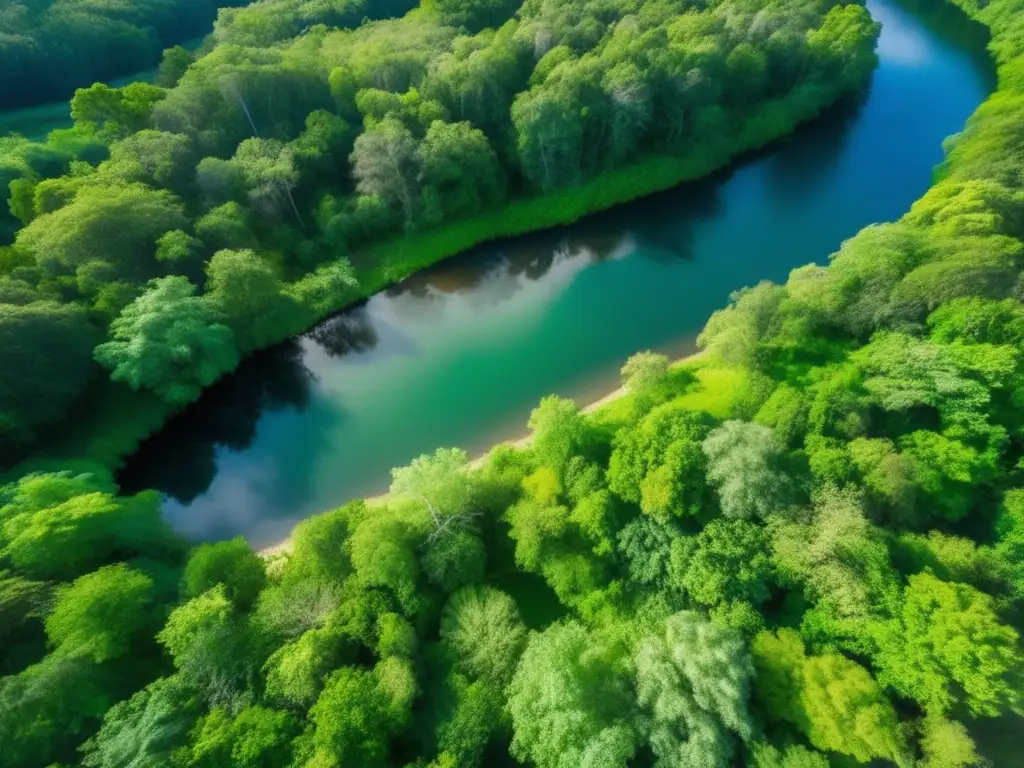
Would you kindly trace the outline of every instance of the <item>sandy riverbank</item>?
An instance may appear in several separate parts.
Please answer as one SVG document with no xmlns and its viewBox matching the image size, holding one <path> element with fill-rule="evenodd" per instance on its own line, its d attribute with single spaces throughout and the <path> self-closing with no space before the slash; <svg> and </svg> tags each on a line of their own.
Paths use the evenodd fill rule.
<svg viewBox="0 0 1024 768">
<path fill-rule="evenodd" d="M 503 441 L 490 448 L 479 455 L 471 459 L 469 466 L 474 469 L 480 467 L 493 449 L 499 445 L 510 445 L 516 448 L 523 448 L 528 447 L 533 435 L 526 435 L 521 437 Z M 586 405 L 583 409 L 583 413 L 591 413 L 614 401 L 618 400 L 626 394 L 626 388 L 619 388 Z M 277 555 L 289 552 L 291 548 L 291 536 L 282 541 L 261 549 L 258 554 L 266 558 L 271 558 Z M 672 368 L 692 361 L 703 353 L 698 352 L 679 359 L 672 363 Z M 388 499 L 388 493 L 364 499 L 369 504 L 382 504 Z"/>
</svg>

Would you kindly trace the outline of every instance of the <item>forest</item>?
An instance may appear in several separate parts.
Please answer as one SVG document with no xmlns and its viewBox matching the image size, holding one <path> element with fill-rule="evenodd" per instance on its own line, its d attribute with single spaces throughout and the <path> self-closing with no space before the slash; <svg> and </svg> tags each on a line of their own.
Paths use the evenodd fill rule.
<svg viewBox="0 0 1024 768">
<path fill-rule="evenodd" d="M 1024 287 L 1024 0 L 960 1 L 964 11 L 990 27 L 1000 86 L 955 138 L 931 188 L 900 221 L 866 227 L 822 264 L 741 291 L 705 325 L 699 356 L 676 365 L 652 351 L 635 354 L 621 370 L 627 395 L 591 413 L 552 395 L 531 413 L 529 446 L 498 446 L 479 464 L 458 449 L 438 449 L 394 470 L 387 498 L 350 503 L 301 523 L 284 551 L 257 554 L 241 539 L 191 546 L 168 529 L 155 491 L 123 496 L 98 450 L 23 474 L 0 487 L 0 748 L 5 768 L 281 768 L 447 768 L 522 764 L 546 768 L 823 768 L 861 764 L 954 768 L 987 765 L 977 733 L 995 721 L 1017 733 L 1024 705 Z M 655 153 L 730 153 L 864 82 L 877 29 L 859 4 L 529 0 L 522 6 L 437 0 L 398 19 L 304 30 L 279 18 L 306 5 L 265 0 L 217 25 L 218 46 L 183 70 L 175 86 L 90 87 L 75 95 L 76 126 L 38 144 L 8 140 L 13 241 L 0 258 L 0 436 L 15 459 L 40 435 L 51 439 L 83 391 L 107 386 L 98 370 L 167 404 L 185 403 L 248 352 L 357 294 L 376 271 L 399 268 L 370 245 L 399 228 L 409 241 L 485 221 L 485 208 L 533 198 L 557 202 L 608 178 L 631 179 Z"/>
<path fill-rule="evenodd" d="M 0 103 L 5 109 L 66 98 L 75 88 L 137 72 L 156 65 L 165 49 L 206 33 L 218 12 L 219 0 L 135 0 L 128 2 L 113 0 L 0 0 Z M 242 0 L 228 0 L 224 5 L 239 5 Z"/>
<path fill-rule="evenodd" d="M 439 258 L 498 235 L 550 226 L 713 170 L 740 152 L 777 137 L 863 83 L 876 62 L 873 46 L 878 30 L 862 6 L 788 0 L 763 10 L 758 2 L 714 3 L 695 11 L 687 2 L 530 2 L 519 9 L 499 4 L 438 5 L 351 28 L 315 24 L 288 38 L 320 3 L 282 3 L 274 0 L 220 15 L 213 50 L 190 64 L 169 52 L 163 69 L 176 85 L 90 86 L 72 99 L 73 128 L 53 132 L 45 143 L 0 138 L 0 189 L 7 189 L 6 246 L 0 246 L 0 355 L 19 362 L 0 372 L 0 448 L 8 459 L 20 458 L 52 426 L 91 412 L 104 456 L 127 450 L 250 352 L 305 330 L 317 320 Z"/>
</svg>

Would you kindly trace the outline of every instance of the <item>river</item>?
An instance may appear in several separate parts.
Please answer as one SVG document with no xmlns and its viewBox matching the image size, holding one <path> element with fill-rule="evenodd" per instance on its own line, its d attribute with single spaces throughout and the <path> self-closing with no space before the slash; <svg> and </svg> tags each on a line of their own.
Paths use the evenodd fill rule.
<svg viewBox="0 0 1024 768">
<path fill-rule="evenodd" d="M 994 75 L 980 39 L 961 16 L 950 24 L 946 14 L 921 16 L 885 0 L 869 0 L 869 9 L 884 24 L 879 46 L 881 62 L 865 99 L 839 106 L 786 141 L 714 177 L 587 219 L 573 226 L 481 247 L 426 271 L 328 321 L 309 334 L 253 357 L 145 444 L 121 474 L 124 489 L 157 488 L 167 494 L 166 515 L 175 528 L 194 539 L 217 539 L 242 534 L 257 548 L 284 538 L 296 521 L 354 498 L 383 492 L 389 484 L 389 470 L 437 446 L 460 446 L 474 454 L 497 441 L 524 434 L 527 417 L 541 396 L 554 392 L 586 402 L 614 388 L 618 368 L 631 353 L 648 348 L 686 354 L 709 315 L 736 289 L 766 279 L 781 281 L 796 266 L 824 258 L 868 223 L 896 219 L 927 189 L 945 137 L 958 131 L 994 85 Z"/>
</svg>

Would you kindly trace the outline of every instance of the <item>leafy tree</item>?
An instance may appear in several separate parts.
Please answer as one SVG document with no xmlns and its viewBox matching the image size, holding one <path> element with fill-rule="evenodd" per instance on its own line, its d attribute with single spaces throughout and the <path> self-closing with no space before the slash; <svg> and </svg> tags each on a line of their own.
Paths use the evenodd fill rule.
<svg viewBox="0 0 1024 768">
<path fill-rule="evenodd" d="M 1011 590 L 1016 597 L 1024 596 L 1024 489 L 1014 489 L 1006 493 L 996 523 L 998 538 L 996 549 L 1002 559 L 1007 565 Z"/>
<path fill-rule="evenodd" d="M 383 587 L 390 591 L 406 610 L 413 610 L 418 603 L 417 584 L 419 565 L 413 542 L 414 531 L 401 520 L 386 514 L 379 513 L 360 523 L 353 532 L 349 546 L 351 560 L 360 583 L 372 587 Z"/>
<path fill-rule="evenodd" d="M 711 432 L 701 445 L 708 460 L 707 476 L 708 482 L 717 487 L 720 506 L 724 516 L 737 519 L 765 518 L 782 510 L 788 495 L 787 478 L 780 468 L 783 447 L 772 430 L 754 423 L 730 420 Z"/>
<path fill-rule="evenodd" d="M 898 581 L 891 562 L 888 549 L 880 531 L 872 526 L 865 516 L 860 496 L 853 490 L 838 491 L 833 486 L 818 494 L 810 520 L 806 522 L 796 521 L 780 523 L 774 527 L 773 538 L 774 563 L 783 581 L 802 585 L 805 594 L 829 615 L 837 618 L 867 616 L 873 609 L 886 610 L 898 599 Z"/>
<path fill-rule="evenodd" d="M 110 136 L 121 136 L 147 128 L 154 105 L 166 97 L 164 89 L 142 82 L 134 82 L 122 88 L 112 88 L 102 83 L 95 83 L 89 87 L 77 90 L 71 101 L 71 115 L 76 124 L 92 126 Z"/>
<path fill-rule="evenodd" d="M 829 759 L 824 755 L 800 745 L 791 745 L 781 750 L 770 744 L 761 741 L 751 748 L 751 768 L 829 768 Z"/>
<path fill-rule="evenodd" d="M 352 667 L 343 667 L 331 675 L 324 690 L 309 713 L 315 728 L 313 736 L 314 758 L 328 765 L 342 765 L 364 768 L 388 765 L 388 735 L 395 732 L 405 723 L 414 690 L 409 690 L 407 686 L 395 696 L 396 691 L 390 689 L 386 668 L 380 665 L 370 672 Z"/>
<path fill-rule="evenodd" d="M 552 88 L 538 88 L 520 93 L 513 102 L 511 115 L 516 134 L 517 147 L 523 173 L 534 186 L 545 191 L 577 181 L 580 177 L 583 133 L 576 111 L 564 92 L 559 92 Z"/>
<path fill-rule="evenodd" d="M 189 756 L 184 764 L 198 768 L 214 768 L 228 764 L 248 768 L 274 768 L 287 762 L 291 753 L 290 742 L 298 726 L 293 716 L 285 712 L 255 705 L 246 708 L 234 716 L 223 709 L 214 709 L 197 724 L 195 739 L 189 750 Z"/>
<path fill-rule="evenodd" d="M 801 695 L 801 705 L 805 718 L 805 732 L 813 745 L 820 749 L 834 751 L 850 755 L 862 763 L 874 757 L 886 758 L 904 764 L 905 749 L 894 709 L 878 685 L 864 668 L 838 654 L 828 654 L 808 659 L 803 668 L 804 683 Z"/>
<path fill-rule="evenodd" d="M 180 274 L 190 278 L 201 276 L 201 270 L 197 268 L 201 262 L 201 250 L 202 242 L 181 230 L 173 230 L 162 235 L 157 241 L 156 260 L 165 265 L 172 274 Z"/>
<path fill-rule="evenodd" d="M 122 564 L 105 567 L 79 578 L 72 584 L 57 591 L 53 612 L 46 619 L 46 631 L 48 639 L 58 652 L 82 654 L 100 663 L 125 656 L 143 630 L 148 627 L 153 595 L 153 580 L 146 575 Z"/>
<path fill-rule="evenodd" d="M 156 253 L 158 239 L 168 231 L 188 229 L 188 222 L 182 204 L 171 192 L 152 189 L 140 183 L 105 185 L 88 185 L 79 190 L 68 204 L 52 212 L 41 215 L 18 233 L 17 244 L 33 255 L 38 265 L 49 274 L 74 276 L 80 293 L 88 297 L 97 296 L 102 284 L 122 280 L 137 284 L 159 275 Z"/>
<path fill-rule="evenodd" d="M 643 393 L 661 387 L 666 381 L 669 370 L 669 358 L 665 355 L 648 351 L 635 354 L 629 358 L 623 366 L 620 373 L 623 387 L 633 394 Z"/>
<path fill-rule="evenodd" d="M 297 525 L 291 537 L 292 552 L 287 564 L 286 577 L 290 580 L 324 581 L 341 584 L 351 571 L 351 562 L 343 548 L 344 544 L 358 523 L 367 515 L 367 508 L 364 502 L 356 501 L 334 510 L 307 518 Z"/>
<path fill-rule="evenodd" d="M 443 642 L 453 655 L 458 667 L 473 678 L 482 679 L 503 688 L 510 680 L 526 641 L 526 630 L 514 600 L 506 594 L 494 588 L 481 586 L 464 588 L 453 594 L 445 607 L 441 622 L 440 634 Z"/>
<path fill-rule="evenodd" d="M 423 503 L 429 511 L 435 536 L 456 529 L 469 523 L 472 498 L 472 484 L 468 474 L 468 456 L 464 450 L 454 449 L 437 449 L 433 454 L 425 454 L 413 460 L 409 466 L 392 470 L 391 495 L 395 497 L 409 497 Z"/>
<path fill-rule="evenodd" d="M 624 500 L 640 504 L 642 511 L 663 522 L 674 516 L 698 515 L 707 498 L 705 475 L 707 463 L 700 443 L 708 434 L 710 423 L 706 415 L 685 410 L 668 403 L 653 409 L 635 428 L 621 430 L 616 436 L 608 471 L 609 488 Z"/>
<path fill-rule="evenodd" d="M 498 27 L 516 11 L 516 3 L 512 0 L 433 0 L 432 7 L 438 15 L 442 24 L 463 27 L 475 32 L 486 27 Z"/>
<path fill-rule="evenodd" d="M 246 656 L 243 636 L 239 630 L 232 607 L 226 596 L 224 586 L 219 584 L 212 589 L 174 609 L 156 639 L 166 648 L 183 680 L 199 692 L 209 705 L 239 709 L 249 703 L 248 679 L 250 675 L 249 662 Z"/>
<path fill-rule="evenodd" d="M 419 164 L 426 220 L 434 222 L 475 213 L 499 201 L 503 195 L 504 181 L 497 157 L 483 132 L 466 122 L 446 123 L 439 120 L 432 122 L 415 153 Z"/>
<path fill-rule="evenodd" d="M 8 571 L 0 571 L 0 641 L 5 652 L 0 655 L 1 664 L 5 655 L 13 650 L 16 643 L 32 625 L 43 618 L 44 611 L 48 606 L 49 589 L 46 583 L 23 578 L 12 574 Z"/>
<path fill-rule="evenodd" d="M 30 577 L 45 579 L 72 579 L 110 562 L 115 554 L 124 555 L 143 553 L 161 555 L 173 552 L 176 547 L 160 514 L 159 498 L 155 491 L 147 491 L 132 497 L 117 497 L 86 480 L 69 494 L 69 477 L 58 475 L 28 475 L 14 488 L 32 495 L 0 509 L 0 542 L 4 556 L 21 572 Z"/>
<path fill-rule="evenodd" d="M 695 537 L 680 537 L 672 541 L 669 577 L 672 584 L 683 591 L 697 603 L 710 606 L 742 599 L 757 606 L 769 598 L 772 575 L 772 566 L 769 553 L 769 535 L 762 527 L 740 520 L 713 520 Z"/>
<path fill-rule="evenodd" d="M 906 763 L 906 749 L 893 706 L 867 670 L 845 657 L 833 652 L 820 656 L 806 657 L 802 641 L 794 631 L 783 629 L 776 635 L 761 633 L 754 640 L 751 650 L 757 677 L 757 696 L 773 717 L 794 723 L 818 749 L 850 755 L 860 762 L 867 762 L 876 757 L 892 760 L 898 764 Z"/>
<path fill-rule="evenodd" d="M 287 300 L 282 294 L 283 284 L 271 266 L 251 250 L 221 250 L 214 254 L 206 268 L 208 280 L 206 290 L 207 298 L 220 312 L 245 348 L 257 348 L 274 339 L 289 307 Z"/>
<path fill-rule="evenodd" d="M 1021 676 L 1024 672 L 1024 657 L 1020 652 L 1018 635 L 1013 629 L 1000 623 L 990 597 L 967 585 L 943 582 L 926 572 L 909 576 L 898 618 L 884 630 L 875 662 L 880 669 L 879 680 L 903 695 L 916 700 L 935 714 L 946 712 L 962 701 L 975 716 L 994 716 L 1020 706 Z"/>
<path fill-rule="evenodd" d="M 670 561 L 674 541 L 678 539 L 680 533 L 670 524 L 663 524 L 642 515 L 628 523 L 619 533 L 617 539 L 617 551 L 627 567 L 630 579 L 637 584 L 658 589 L 664 588 L 668 583 L 670 567 Z"/>
<path fill-rule="evenodd" d="M 541 464 L 553 470 L 560 480 L 569 461 L 573 456 L 584 454 L 589 447 L 590 438 L 589 429 L 584 417 L 573 401 L 553 396 L 549 396 L 542 399 L 537 408 L 531 413 L 528 424 L 533 433 L 532 446 Z"/>
<path fill-rule="evenodd" d="M 164 50 L 157 74 L 154 80 L 154 84 L 163 88 L 171 88 L 178 84 L 187 69 L 195 60 L 195 56 L 181 45 L 176 45 Z"/>
<path fill-rule="evenodd" d="M 604 648 L 577 622 L 557 624 L 530 638 L 509 688 L 507 705 L 513 724 L 512 755 L 521 761 L 528 760 L 540 768 L 568 765 L 586 765 L 598 768 L 622 768 L 634 754 L 637 746 L 637 735 L 630 721 L 629 695 L 625 677 L 612 666 Z"/>
<path fill-rule="evenodd" d="M 353 172 L 359 194 L 377 197 L 390 207 L 400 211 L 407 226 L 411 226 L 418 214 L 419 190 L 417 181 L 418 167 L 416 156 L 417 144 L 412 134 L 397 118 L 388 117 L 370 126 L 356 139 L 351 157 Z"/>
<path fill-rule="evenodd" d="M 696 612 L 684 611 L 668 617 L 661 633 L 644 637 L 639 644 L 635 660 L 637 699 L 643 713 L 641 726 L 650 742 L 658 766 L 726 767 L 731 763 L 736 735 L 745 742 L 752 737 L 753 726 L 747 703 L 753 671 L 749 657 L 739 634 L 707 620 Z"/>
<path fill-rule="evenodd" d="M 117 689 L 109 671 L 82 654 L 51 654 L 17 674 L 0 678 L 0 737 L 4 745 L 4 763 L 12 768 L 27 768 L 50 764 L 64 754 L 70 754 L 76 745 L 93 730 L 111 704 L 111 693 Z"/>
<path fill-rule="evenodd" d="M 930 715 L 925 718 L 922 725 L 921 746 L 924 758 L 921 764 L 926 768 L 968 768 L 972 766 L 983 766 L 988 764 L 979 754 L 965 727 L 959 722 L 944 719 L 938 716 Z"/>
<path fill-rule="evenodd" d="M 183 277 L 167 277 L 153 281 L 146 292 L 128 306 L 111 326 L 112 340 L 96 347 L 94 354 L 98 362 L 112 370 L 112 379 L 127 382 L 135 389 L 148 388 L 170 403 L 185 403 L 197 397 L 201 389 L 238 364 L 238 352 L 231 329 L 219 322 L 221 316 L 206 299 L 194 296 L 195 287 Z"/>
<path fill-rule="evenodd" d="M 224 586 L 226 595 L 232 603 L 244 611 L 253 604 L 266 583 L 266 573 L 261 561 L 241 536 L 228 541 L 202 544 L 193 551 L 186 566 L 182 581 L 182 595 L 187 598 L 197 597 L 220 583 Z"/>
<path fill-rule="evenodd" d="M 452 592 L 461 587 L 482 581 L 486 570 L 486 549 L 478 534 L 465 530 L 456 530 L 429 541 L 427 550 L 421 561 L 423 571 L 429 580 L 446 592 Z"/>
<path fill-rule="evenodd" d="M 289 207 L 301 226 L 302 222 L 292 194 L 299 181 L 293 150 L 282 142 L 272 139 L 250 138 L 239 144 L 232 161 L 240 170 L 253 209 L 266 216 L 278 216 Z"/>
<path fill-rule="evenodd" d="M 142 130 L 112 144 L 110 160 L 104 166 L 106 171 L 132 181 L 140 181 L 152 186 L 161 187 L 185 194 L 191 191 L 195 162 L 191 141 L 186 135 L 153 130 Z"/>
<path fill-rule="evenodd" d="M 195 228 L 196 234 L 210 250 L 233 249 L 246 249 L 255 246 L 257 242 L 255 235 L 252 230 L 249 213 L 237 202 L 232 200 L 214 208 L 196 221 Z"/>
<path fill-rule="evenodd" d="M 342 648 L 339 634 L 329 629 L 312 629 L 302 634 L 298 639 L 279 648 L 268 658 L 263 669 L 266 679 L 266 693 L 272 700 L 297 707 L 308 708 L 316 701 L 330 672 L 338 666 Z"/>
<path fill-rule="evenodd" d="M 126 700 L 115 704 L 106 712 L 100 731 L 81 746 L 83 755 L 82 764 L 87 768 L 161 768 L 169 764 L 173 755 L 185 742 L 199 712 L 198 702 L 194 693 L 178 675 L 155 681 Z"/>
</svg>

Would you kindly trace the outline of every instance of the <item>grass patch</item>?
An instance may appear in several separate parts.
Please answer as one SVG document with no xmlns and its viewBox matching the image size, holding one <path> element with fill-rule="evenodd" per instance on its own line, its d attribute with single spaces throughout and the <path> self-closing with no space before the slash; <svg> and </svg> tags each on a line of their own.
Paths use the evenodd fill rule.
<svg viewBox="0 0 1024 768">
<path fill-rule="evenodd" d="M 695 369 L 696 381 L 687 392 L 676 399 L 675 403 L 688 410 L 705 411 L 722 420 L 728 419 L 735 413 L 737 406 L 749 397 L 749 374 L 745 369 L 725 367 L 711 364 L 704 364 Z"/>
</svg>

